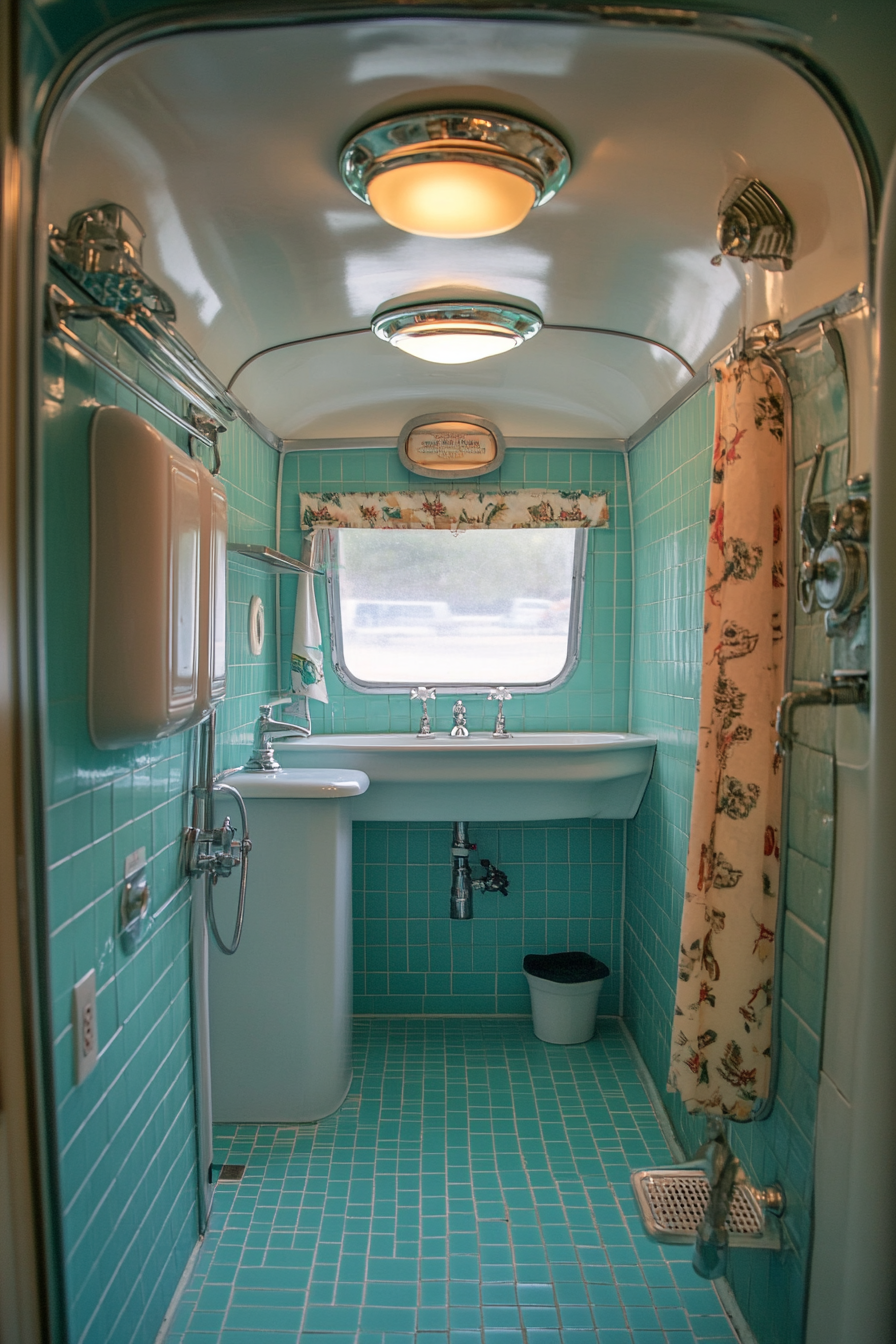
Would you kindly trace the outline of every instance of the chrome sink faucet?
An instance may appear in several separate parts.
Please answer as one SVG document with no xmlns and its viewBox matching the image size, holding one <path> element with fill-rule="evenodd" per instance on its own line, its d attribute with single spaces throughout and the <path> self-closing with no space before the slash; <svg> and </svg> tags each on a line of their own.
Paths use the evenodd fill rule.
<svg viewBox="0 0 896 1344">
<path fill-rule="evenodd" d="M 453 706 L 453 711 L 454 725 L 450 733 L 450 737 L 464 738 L 469 736 L 469 731 L 466 726 L 466 709 L 461 699 L 458 699 Z"/>
<path fill-rule="evenodd" d="M 499 705 L 498 712 L 492 737 L 502 739 L 508 739 L 513 736 L 506 729 L 504 710 L 504 702 L 513 699 L 512 694 L 501 685 L 492 689 L 487 697 L 488 701 L 497 701 Z"/>
<path fill-rule="evenodd" d="M 411 701 L 418 700 L 422 702 L 422 714 L 417 737 L 422 739 L 433 735 L 427 707 L 427 700 L 436 698 L 436 689 L 423 686 L 419 686 L 409 691 Z"/>
<path fill-rule="evenodd" d="M 310 737 L 312 732 L 309 719 L 308 726 L 271 719 L 271 713 L 274 705 L 291 703 L 291 696 L 260 706 L 258 719 L 255 726 L 254 749 L 244 769 L 254 771 L 275 771 L 281 768 L 274 755 L 274 739 L 281 741 L 295 740 Z"/>
</svg>

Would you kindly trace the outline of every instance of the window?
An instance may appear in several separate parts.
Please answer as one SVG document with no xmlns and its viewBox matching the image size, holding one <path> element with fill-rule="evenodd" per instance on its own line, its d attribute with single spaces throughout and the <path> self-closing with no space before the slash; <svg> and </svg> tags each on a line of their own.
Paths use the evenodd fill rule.
<svg viewBox="0 0 896 1344">
<path fill-rule="evenodd" d="M 335 663 L 342 678 L 359 690 L 386 691 L 422 684 L 456 690 L 498 685 L 546 692 L 570 674 L 577 662 L 587 531 L 582 529 L 471 530 L 454 535 L 448 531 L 339 529 L 335 534 L 335 558 L 329 586 Z"/>
</svg>

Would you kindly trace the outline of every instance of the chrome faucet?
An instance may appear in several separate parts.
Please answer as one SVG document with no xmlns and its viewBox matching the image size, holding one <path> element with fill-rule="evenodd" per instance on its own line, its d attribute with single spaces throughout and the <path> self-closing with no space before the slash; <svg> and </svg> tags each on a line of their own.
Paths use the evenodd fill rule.
<svg viewBox="0 0 896 1344">
<path fill-rule="evenodd" d="M 488 701 L 497 701 L 499 705 L 498 713 L 492 735 L 495 738 L 509 739 L 513 736 L 506 731 L 504 711 L 504 702 L 513 698 L 511 693 L 503 686 L 499 686 L 492 689 L 487 697 Z"/>
<path fill-rule="evenodd" d="M 796 736 L 793 726 L 793 718 L 796 710 L 806 706 L 829 705 L 864 705 L 868 703 L 869 693 L 868 671 L 864 670 L 835 670 L 820 683 L 811 683 L 803 690 L 786 692 L 779 703 L 776 719 L 777 742 L 776 754 L 781 757 L 791 748 Z"/>
<path fill-rule="evenodd" d="M 291 697 L 287 697 L 260 706 L 258 719 L 255 726 L 254 749 L 244 769 L 254 771 L 275 771 L 281 768 L 274 755 L 274 739 L 281 741 L 303 739 L 311 736 L 310 718 L 307 726 L 271 719 L 271 712 L 274 705 L 291 703 Z"/>
<path fill-rule="evenodd" d="M 704 1171 L 710 1186 L 709 1199 L 702 1219 L 697 1228 L 692 1264 L 696 1273 L 706 1279 L 720 1278 L 727 1273 L 729 1244 L 728 1222 L 735 1191 L 738 1185 L 748 1186 L 754 1198 L 763 1208 L 779 1217 L 784 1213 L 784 1193 L 780 1185 L 774 1184 L 763 1189 L 750 1186 L 742 1165 L 731 1149 L 723 1120 L 716 1116 L 708 1116 L 706 1137 L 692 1161 L 680 1165 L 684 1168 L 698 1168 Z"/>
<path fill-rule="evenodd" d="M 465 738 L 469 736 L 469 731 L 466 726 L 466 709 L 462 701 L 458 698 L 453 707 L 453 711 L 454 725 L 450 733 L 451 737 Z"/>
<path fill-rule="evenodd" d="M 433 735 L 427 708 L 427 700 L 436 698 L 436 689 L 423 686 L 419 686 L 409 691 L 411 700 L 420 700 L 422 704 L 422 712 L 420 724 L 417 736 L 421 738 Z"/>
</svg>

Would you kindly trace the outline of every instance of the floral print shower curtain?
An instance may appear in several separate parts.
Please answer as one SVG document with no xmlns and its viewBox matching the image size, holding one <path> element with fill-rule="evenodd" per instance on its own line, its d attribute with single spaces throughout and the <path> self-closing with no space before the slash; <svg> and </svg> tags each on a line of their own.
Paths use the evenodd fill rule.
<svg viewBox="0 0 896 1344">
<path fill-rule="evenodd" d="M 758 358 L 716 368 L 715 429 L 703 617 L 702 676 L 697 755 L 668 1090 L 680 1092 L 688 1110 L 744 1119 L 769 1090 L 776 917 L 779 896 L 782 763 L 776 754 L 775 711 L 784 689 L 787 582 L 787 478 L 789 454 L 789 399 L 783 374 L 768 360 Z"/>
</svg>

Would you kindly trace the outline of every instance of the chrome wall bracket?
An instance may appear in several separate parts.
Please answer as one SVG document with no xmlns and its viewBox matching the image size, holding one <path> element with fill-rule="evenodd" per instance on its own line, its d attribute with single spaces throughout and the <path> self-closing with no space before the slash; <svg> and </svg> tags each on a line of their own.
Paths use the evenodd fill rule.
<svg viewBox="0 0 896 1344">
<path fill-rule="evenodd" d="M 869 701 L 869 678 L 867 670 L 836 670 L 818 683 L 810 683 L 800 690 L 787 692 L 779 703 L 776 719 L 777 742 L 776 754 L 781 757 L 791 748 L 797 736 L 793 727 L 793 716 L 798 709 L 811 706 L 867 705 Z"/>
<path fill-rule="evenodd" d="M 164 415 L 187 430 L 196 439 L 214 449 L 217 436 L 237 417 L 238 407 L 228 391 L 176 329 L 176 308 L 167 293 L 148 277 L 142 266 L 143 228 L 124 206 L 106 203 L 72 215 L 65 230 L 51 227 L 49 236 L 50 282 L 47 291 L 47 334 L 57 336 L 78 349 L 87 358 L 123 382 Z M 98 318 L 109 323 L 117 336 L 130 345 L 158 376 L 193 408 L 192 423 L 150 394 L 73 330 L 71 323 Z M 54 280 L 62 280 L 89 301 L 84 303 L 72 299 Z"/>
<path fill-rule="evenodd" d="M 146 234 L 140 222 L 126 207 L 109 202 L 72 214 L 64 231 L 50 226 L 50 253 L 68 274 L 101 305 L 131 322 L 140 308 L 156 313 L 170 323 L 176 320 L 175 306 L 169 295 L 148 277 L 142 266 L 142 249 Z"/>
</svg>

